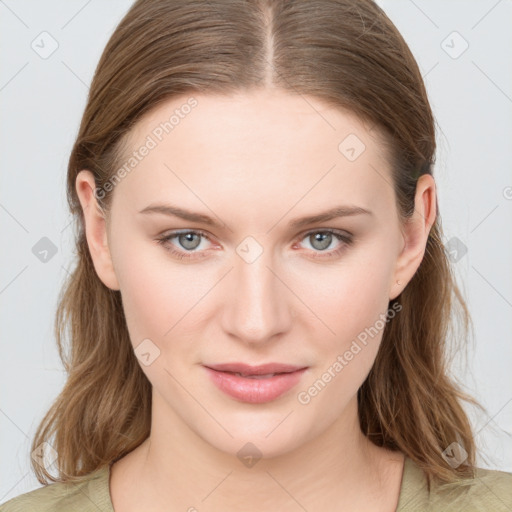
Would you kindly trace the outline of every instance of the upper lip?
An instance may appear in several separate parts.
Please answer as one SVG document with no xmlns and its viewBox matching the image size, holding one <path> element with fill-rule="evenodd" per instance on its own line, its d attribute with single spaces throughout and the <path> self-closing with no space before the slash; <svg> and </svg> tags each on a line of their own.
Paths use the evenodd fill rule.
<svg viewBox="0 0 512 512">
<path fill-rule="evenodd" d="M 238 362 L 233 363 L 227 363 L 212 365 L 204 365 L 209 368 L 218 371 L 224 371 L 236 373 L 240 373 L 243 375 L 261 375 L 277 373 L 290 373 L 305 368 L 304 366 L 296 366 L 287 364 L 275 363 L 270 363 L 254 366 Z"/>
</svg>

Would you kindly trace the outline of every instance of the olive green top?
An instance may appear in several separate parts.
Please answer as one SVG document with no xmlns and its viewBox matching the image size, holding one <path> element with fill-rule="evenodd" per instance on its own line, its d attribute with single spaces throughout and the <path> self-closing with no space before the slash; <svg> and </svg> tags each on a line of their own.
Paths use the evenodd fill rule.
<svg viewBox="0 0 512 512">
<path fill-rule="evenodd" d="M 440 490 L 436 484 L 429 495 L 426 485 L 426 479 L 420 468 L 406 456 L 398 504 L 396 512 L 418 512 L 422 511 L 437 512 L 512 512 L 512 473 L 495 470 L 477 468 L 475 478 L 453 486 L 449 489 Z M 109 490 L 110 466 L 106 466 L 93 472 L 78 484 L 55 482 L 20 495 L 0 505 L 0 512 L 114 512 Z"/>
</svg>

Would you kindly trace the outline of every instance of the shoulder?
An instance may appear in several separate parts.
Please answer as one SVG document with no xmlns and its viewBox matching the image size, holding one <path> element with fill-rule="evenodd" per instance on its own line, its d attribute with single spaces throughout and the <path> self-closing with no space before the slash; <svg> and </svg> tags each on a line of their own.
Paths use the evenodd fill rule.
<svg viewBox="0 0 512 512">
<path fill-rule="evenodd" d="M 464 510 L 464 512 L 510 512 L 512 508 L 512 473 L 482 468 L 476 468 L 474 478 L 461 480 L 452 484 L 433 484 L 429 494 L 427 489 L 426 478 L 421 470 L 411 459 L 407 458 L 404 472 L 402 490 L 397 511 L 420 510 L 427 510 L 431 512 L 452 512 Z"/>
<path fill-rule="evenodd" d="M 55 482 L 20 495 L 0 505 L 0 512 L 74 512 L 114 512 L 109 493 L 109 466 L 99 469 L 88 475 L 81 482 Z"/>
<path fill-rule="evenodd" d="M 481 512 L 485 511 L 500 512 L 508 512 L 512 510 L 512 473 L 497 470 L 493 470 L 481 468 L 476 468 L 475 477 L 466 481 L 450 485 L 442 486 L 438 487 L 433 496 L 432 501 L 440 506 L 448 504 L 456 510 L 461 507 L 468 512 Z"/>
</svg>

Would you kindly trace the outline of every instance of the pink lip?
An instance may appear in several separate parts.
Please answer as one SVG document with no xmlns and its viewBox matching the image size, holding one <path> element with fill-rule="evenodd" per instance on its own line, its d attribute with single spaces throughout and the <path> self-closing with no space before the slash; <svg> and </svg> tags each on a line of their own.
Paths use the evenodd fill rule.
<svg viewBox="0 0 512 512">
<path fill-rule="evenodd" d="M 221 390 L 230 396 L 240 401 L 251 403 L 264 403 L 274 400 L 298 384 L 302 375 L 307 368 L 274 363 L 257 366 L 252 366 L 241 363 L 228 363 L 224 364 L 204 366 L 214 384 Z M 250 378 L 249 376 L 267 375 L 266 374 L 277 373 L 271 377 Z M 240 373 L 245 376 L 236 375 L 232 372 Z"/>
</svg>

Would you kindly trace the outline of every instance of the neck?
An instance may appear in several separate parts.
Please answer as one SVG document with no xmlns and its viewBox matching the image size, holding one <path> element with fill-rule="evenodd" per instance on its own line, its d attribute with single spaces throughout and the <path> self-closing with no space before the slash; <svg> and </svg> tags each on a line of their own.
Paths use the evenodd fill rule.
<svg viewBox="0 0 512 512">
<path fill-rule="evenodd" d="M 133 484 L 126 487 L 137 488 L 141 504 L 148 510 L 242 510 L 246 511 L 293 510 L 395 510 L 400 486 L 403 456 L 375 446 L 362 434 L 359 426 L 356 397 L 347 406 L 342 416 L 334 421 L 329 428 L 318 435 L 312 434 L 309 441 L 287 452 L 268 456 L 251 446 L 264 446 L 262 440 L 246 446 L 247 440 L 235 440 L 219 427 L 219 436 L 224 436 L 234 449 L 221 450 L 201 438 L 170 409 L 154 391 L 152 427 L 149 438 L 125 458 L 131 461 L 131 469 L 120 476 L 126 482 L 132 479 Z M 285 428 L 281 428 L 281 434 L 293 435 Z M 246 445 L 239 457 L 236 452 Z M 383 502 L 388 503 L 388 508 L 383 508 Z"/>
</svg>

